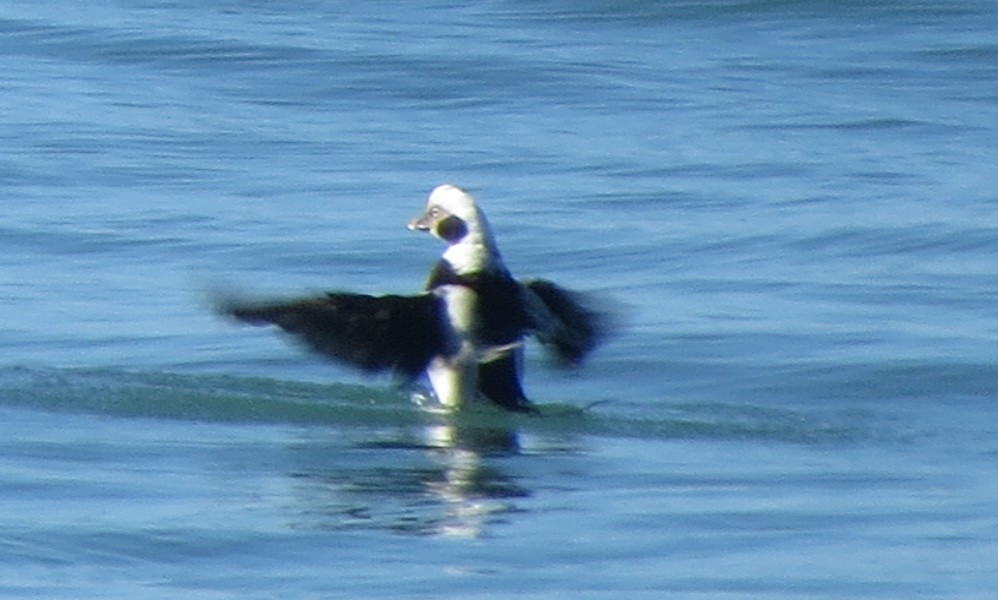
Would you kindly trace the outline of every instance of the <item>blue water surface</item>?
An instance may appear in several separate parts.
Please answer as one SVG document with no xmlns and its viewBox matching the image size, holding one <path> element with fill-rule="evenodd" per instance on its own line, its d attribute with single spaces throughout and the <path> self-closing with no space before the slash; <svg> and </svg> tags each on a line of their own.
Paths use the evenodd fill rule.
<svg viewBox="0 0 998 600">
<path fill-rule="evenodd" d="M 12 598 L 359 598 L 991 598 L 998 585 L 998 312 L 998 144 L 998 10 L 985 0 L 828 2 L 820 0 L 372 2 L 138 1 L 81 3 L 0 0 L 0 462 L 0 596 Z M 372 293 L 415 293 L 441 250 L 439 242 L 404 229 L 434 186 L 447 181 L 468 188 L 486 210 L 510 269 L 611 298 L 624 326 L 582 371 L 559 371 L 535 348 L 528 349 L 526 387 L 544 415 L 526 418 L 479 411 L 457 417 L 426 412 L 393 386 L 308 355 L 270 331 L 241 329 L 212 316 L 207 296 L 218 285 L 265 295 L 350 290 Z"/>
</svg>

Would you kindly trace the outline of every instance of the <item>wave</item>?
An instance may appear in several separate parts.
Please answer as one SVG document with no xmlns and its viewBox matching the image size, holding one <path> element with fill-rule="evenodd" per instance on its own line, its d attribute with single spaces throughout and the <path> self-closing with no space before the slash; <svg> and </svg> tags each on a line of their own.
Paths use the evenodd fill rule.
<svg viewBox="0 0 998 600">
<path fill-rule="evenodd" d="M 108 28 L 107 24 L 79 25 L 67 25 L 37 20 L 0 19 L 0 32 L 15 43 L 12 47 L 16 52 L 27 55 L 40 55 L 75 61 L 129 65 L 138 64 L 154 64 L 170 68 L 202 68 L 206 64 L 223 64 L 228 68 L 270 68 L 290 60 L 308 62 L 315 60 L 314 51 L 299 46 L 251 43 L 232 38 L 216 39 L 180 32 L 179 28 L 172 29 L 168 24 L 161 24 L 161 31 L 171 31 L 157 35 L 146 34 L 126 25 Z"/>
<path fill-rule="evenodd" d="M 266 378 L 219 375 L 189 375 L 161 372 L 137 372 L 106 369 L 44 369 L 13 367 L 0 370 L 0 404 L 57 412 L 86 413 L 129 418 L 155 418 L 212 422 L 292 424 L 350 423 L 411 421 L 396 394 L 368 387 L 337 384 L 326 385 L 274 380 Z"/>
<path fill-rule="evenodd" d="M 94 414 L 127 419 L 140 418 L 225 423 L 247 423 L 344 428 L 421 428 L 448 425 L 450 438 L 415 442 L 407 435 L 382 444 L 438 446 L 458 446 L 490 452 L 506 452 L 519 450 L 518 434 L 547 438 L 556 446 L 570 439 L 589 437 L 648 439 L 755 440 L 809 445 L 849 443 L 892 436 L 871 412 L 833 406 L 789 407 L 748 403 L 686 400 L 650 403 L 613 400 L 581 406 L 574 403 L 540 404 L 540 416 L 511 415 L 486 406 L 457 415 L 421 408 L 402 392 L 390 388 L 336 383 L 324 384 L 230 375 L 124 371 L 108 369 L 54 369 L 11 367 L 0 369 L 0 406 L 64 413 Z"/>
<path fill-rule="evenodd" d="M 845 1 L 813 0 L 790 2 L 783 0 L 678 0 L 667 2 L 655 0 L 632 0 L 625 2 L 605 0 L 592 0 L 568 2 L 561 0 L 547 0 L 540 2 L 513 2 L 506 10 L 535 18 L 544 18 L 566 22 L 622 22 L 644 26 L 681 21 L 705 21 L 715 23 L 743 23 L 747 19 L 771 19 L 775 16 L 833 18 L 854 17 L 859 13 L 865 18 L 902 19 L 933 18 L 973 15 L 977 12 L 974 6 L 963 5 L 959 6 L 900 5 L 890 0 L 851 0 Z"/>
</svg>

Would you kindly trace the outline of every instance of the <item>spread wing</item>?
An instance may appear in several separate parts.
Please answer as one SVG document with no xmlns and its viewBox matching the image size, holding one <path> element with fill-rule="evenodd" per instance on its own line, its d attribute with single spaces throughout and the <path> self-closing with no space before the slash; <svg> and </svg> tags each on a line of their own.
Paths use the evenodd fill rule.
<svg viewBox="0 0 998 600">
<path fill-rule="evenodd" d="M 560 360 L 569 365 L 579 365 L 601 343 L 609 336 L 615 327 L 612 315 L 594 297 L 565 289 L 547 280 L 537 279 L 523 282 L 525 301 L 534 325 L 532 332 L 542 343 L 549 347 Z"/>
<path fill-rule="evenodd" d="M 431 294 L 412 296 L 376 296 L 348 293 L 329 293 L 323 296 L 300 299 L 269 301 L 248 301 L 236 299 L 224 299 L 217 303 L 217 311 L 252 325 L 275 325 L 300 339 L 313 351 L 369 372 L 390 370 L 408 378 L 414 378 L 423 372 L 433 356 L 447 352 L 448 341 L 444 308 L 438 298 Z"/>
<path fill-rule="evenodd" d="M 615 328 L 615 320 L 604 302 L 593 296 L 567 290 L 547 280 L 529 280 L 520 283 L 519 291 L 529 322 L 528 331 L 536 337 L 565 365 L 578 366 Z M 522 366 L 522 347 L 516 347 L 481 362 L 478 367 L 478 390 L 497 405 L 511 411 L 524 412 L 536 412 L 536 408 L 525 396 L 521 386 L 519 372 Z"/>
</svg>

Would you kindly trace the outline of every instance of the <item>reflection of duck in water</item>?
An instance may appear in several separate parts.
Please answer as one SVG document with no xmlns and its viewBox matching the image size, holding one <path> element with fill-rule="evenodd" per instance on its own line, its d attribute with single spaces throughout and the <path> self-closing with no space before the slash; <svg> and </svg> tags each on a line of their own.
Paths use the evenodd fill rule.
<svg viewBox="0 0 998 600">
<path fill-rule="evenodd" d="M 518 509 L 511 503 L 515 499 L 530 496 L 530 492 L 488 458 L 495 455 L 504 456 L 518 452 L 519 444 L 516 434 L 509 430 L 476 427 L 464 428 L 452 423 L 429 426 L 423 432 L 432 457 L 442 470 L 433 477 L 428 477 L 424 482 L 426 489 L 441 501 L 443 510 L 440 520 L 435 525 L 433 533 L 450 537 L 477 537 L 483 534 L 488 526 L 507 513 Z"/>
<path fill-rule="evenodd" d="M 371 529 L 411 535 L 454 537 L 479 537 L 526 510 L 520 502 L 532 495 L 517 467 L 520 458 L 517 436 L 501 418 L 491 425 L 474 417 L 473 422 L 466 422 L 466 414 L 433 415 L 421 425 L 381 431 L 372 439 L 368 436 L 357 444 L 340 436 L 330 437 L 325 429 L 304 430 L 300 443 L 295 444 L 290 479 L 298 507 L 299 524 L 329 529 Z"/>
<path fill-rule="evenodd" d="M 428 231 L 449 245 L 430 275 L 424 293 L 412 296 L 376 296 L 339 292 L 311 298 L 261 302 L 226 299 L 219 306 L 220 312 L 254 325 L 274 324 L 304 340 L 314 351 L 372 372 L 390 370 L 410 381 L 426 372 L 438 401 L 448 408 L 459 408 L 481 396 L 510 411 L 529 412 L 535 410 L 521 388 L 522 341 L 528 335 L 534 335 L 565 364 L 579 365 L 606 334 L 607 318 L 589 305 L 583 297 L 545 280 L 516 281 L 504 265 L 487 221 L 469 193 L 450 185 L 441 185 L 431 192 L 425 212 L 410 223 L 409 229 Z"/>
</svg>

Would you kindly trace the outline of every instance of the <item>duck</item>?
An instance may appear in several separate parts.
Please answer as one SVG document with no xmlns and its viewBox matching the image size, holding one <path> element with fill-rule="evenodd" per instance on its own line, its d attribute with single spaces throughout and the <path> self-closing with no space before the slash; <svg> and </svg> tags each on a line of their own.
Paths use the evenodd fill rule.
<svg viewBox="0 0 998 600">
<path fill-rule="evenodd" d="M 485 402 L 511 412 L 536 414 L 539 410 L 523 391 L 524 343 L 528 337 L 536 338 L 560 366 L 577 367 L 605 340 L 613 326 L 611 316 L 592 295 L 571 291 L 545 279 L 517 280 L 505 266 L 489 222 L 471 194 L 456 185 L 442 184 L 430 191 L 424 210 L 407 224 L 409 230 L 429 233 L 447 245 L 428 275 L 423 291 L 409 295 L 374 295 L 337 291 L 297 298 L 257 300 L 230 295 L 215 302 L 217 313 L 249 325 L 274 326 L 298 339 L 314 352 L 367 373 L 391 372 L 405 386 L 427 378 L 436 401 L 445 409 L 456 411 Z"/>
</svg>

